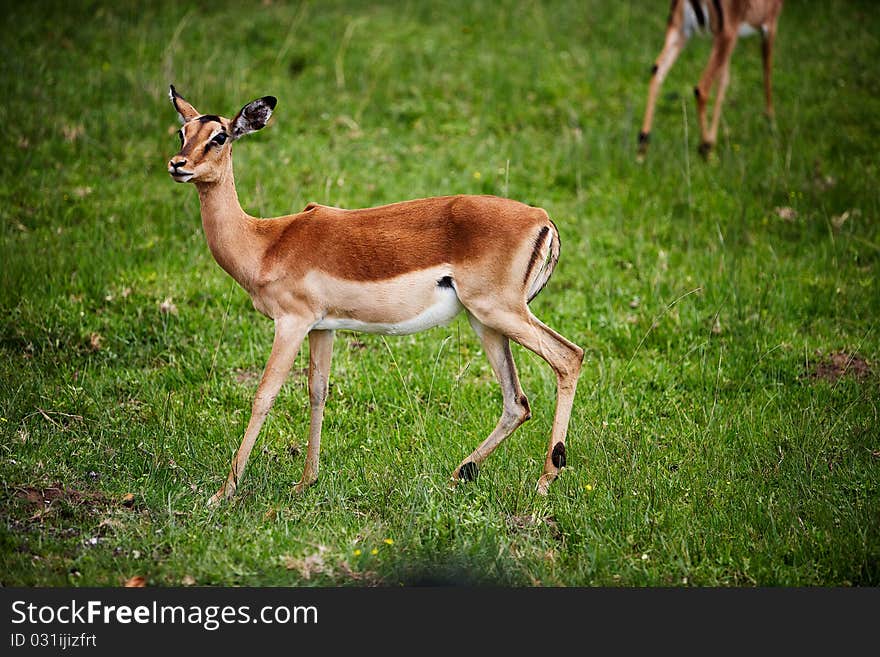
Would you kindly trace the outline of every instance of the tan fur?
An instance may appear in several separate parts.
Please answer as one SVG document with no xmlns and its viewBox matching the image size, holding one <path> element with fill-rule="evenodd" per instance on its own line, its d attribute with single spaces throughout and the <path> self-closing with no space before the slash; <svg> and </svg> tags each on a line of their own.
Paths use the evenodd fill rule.
<svg viewBox="0 0 880 657">
<path fill-rule="evenodd" d="M 316 481 L 321 427 L 331 358 L 333 329 L 341 327 L 392 334 L 419 331 L 448 321 L 463 307 L 477 331 L 503 390 L 504 412 L 495 432 L 452 473 L 454 482 L 463 474 L 472 474 L 489 453 L 528 417 L 528 403 L 521 391 L 507 340 L 512 339 L 535 352 L 550 364 L 557 376 L 557 408 L 539 491 L 544 494 L 564 462 L 564 443 L 584 350 L 541 323 L 530 312 L 526 304 L 547 281 L 559 256 L 559 234 L 545 211 L 512 200 L 489 196 L 449 196 L 413 200 L 372 208 L 348 210 L 309 203 L 301 213 L 268 219 L 255 218 L 242 211 L 235 189 L 231 155 L 233 136 L 262 128 L 276 102 L 270 96 L 250 103 L 233 119 L 203 117 L 172 88 L 171 101 L 183 120 L 181 150 L 169 163 L 169 173 L 179 182 L 194 182 L 199 192 L 202 221 L 208 245 L 217 262 L 250 294 L 255 308 L 275 321 L 275 342 L 252 407 L 251 419 L 226 481 L 211 501 L 217 502 L 234 494 L 257 435 L 306 335 L 311 345 L 309 385 L 312 410 L 308 453 L 299 491 Z M 223 144 L 212 142 L 220 132 L 230 136 Z"/>
<path fill-rule="evenodd" d="M 710 57 L 695 91 L 701 138 L 700 152 L 706 156 L 716 143 L 722 107 L 729 80 L 730 59 L 743 27 L 753 28 L 761 34 L 764 75 L 765 107 L 768 118 L 772 120 L 774 115 L 771 78 L 773 47 L 783 0 L 700 0 L 699 4 L 706 20 L 706 28 L 712 35 L 713 43 Z M 663 49 L 656 60 L 649 87 L 648 98 L 641 132 L 639 136 L 639 155 L 644 156 L 648 148 L 657 96 L 663 81 L 689 38 L 687 14 L 694 14 L 693 4 L 688 0 L 673 0 L 670 12 Z M 712 88 L 718 83 L 711 125 L 707 123 L 707 107 Z"/>
</svg>

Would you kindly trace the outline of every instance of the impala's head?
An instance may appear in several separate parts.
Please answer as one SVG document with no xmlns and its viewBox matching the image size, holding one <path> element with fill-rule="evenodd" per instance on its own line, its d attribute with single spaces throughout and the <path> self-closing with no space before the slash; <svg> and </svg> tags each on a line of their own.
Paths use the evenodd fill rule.
<svg viewBox="0 0 880 657">
<path fill-rule="evenodd" d="M 218 180 L 230 161 L 232 142 L 244 135 L 259 130 L 266 125 L 277 102 L 276 97 L 268 96 L 253 101 L 243 107 L 232 120 L 215 115 L 203 115 L 175 91 L 171 84 L 169 96 L 183 124 L 179 132 L 181 147 L 179 151 L 168 163 L 168 172 L 176 182 L 214 182 Z"/>
</svg>

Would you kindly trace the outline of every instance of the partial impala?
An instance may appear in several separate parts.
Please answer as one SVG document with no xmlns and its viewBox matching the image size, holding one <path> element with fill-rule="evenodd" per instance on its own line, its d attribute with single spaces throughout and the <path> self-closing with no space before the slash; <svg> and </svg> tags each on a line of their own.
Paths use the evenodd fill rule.
<svg viewBox="0 0 880 657">
<path fill-rule="evenodd" d="M 774 114 L 771 87 L 772 53 L 783 0 L 672 0 L 664 46 L 653 67 L 643 125 L 639 137 L 639 154 L 643 157 L 648 147 L 656 100 L 661 84 L 683 48 L 695 32 L 709 32 L 712 36 L 713 44 L 709 60 L 699 83 L 694 90 L 701 133 L 700 153 L 707 156 L 716 142 L 722 106 L 729 81 L 730 59 L 739 36 L 744 36 L 759 30 L 762 37 L 762 47 L 766 109 L 767 117 L 772 119 Z M 707 125 L 706 110 L 712 87 L 718 83 L 711 125 Z"/>
<path fill-rule="evenodd" d="M 479 339 L 502 389 L 503 411 L 493 432 L 452 472 L 453 481 L 474 479 L 488 455 L 531 415 L 528 401 L 522 390 L 509 345 L 511 339 L 539 355 L 551 366 L 557 377 L 556 409 L 544 466 L 536 488 L 543 495 L 566 462 L 565 441 L 584 350 L 540 322 L 526 305 L 547 283 L 560 255 L 560 241 L 557 229 L 544 210 L 493 196 L 451 196 L 412 200 L 374 208 L 347 210 L 310 203 L 300 213 L 269 219 L 252 218 L 239 205 L 233 177 L 232 142 L 265 126 L 276 105 L 276 98 L 267 95 L 244 106 L 233 119 L 200 113 L 170 86 L 170 98 L 182 121 L 180 151 L 168 163 L 168 172 L 176 182 L 194 182 L 199 194 L 203 229 L 215 261 L 249 293 L 257 310 L 274 320 L 275 335 L 271 353 L 255 397 L 247 427 L 225 483 L 211 499 L 212 504 L 232 496 L 238 486 L 256 438 L 306 336 L 310 344 L 309 393 L 311 411 L 308 449 L 298 492 L 317 481 L 321 432 L 335 328 L 386 334 L 409 334 L 447 323 L 464 310 Z"/>
</svg>

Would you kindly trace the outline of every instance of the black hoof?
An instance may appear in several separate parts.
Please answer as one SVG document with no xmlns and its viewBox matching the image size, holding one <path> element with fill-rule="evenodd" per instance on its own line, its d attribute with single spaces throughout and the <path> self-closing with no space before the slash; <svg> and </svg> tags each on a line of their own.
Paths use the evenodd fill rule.
<svg viewBox="0 0 880 657">
<path fill-rule="evenodd" d="M 700 155 L 706 159 L 711 153 L 713 149 L 713 144 L 708 142 L 702 142 L 700 145 L 698 150 Z"/>
<path fill-rule="evenodd" d="M 464 481 L 471 481 L 475 480 L 478 474 L 479 470 L 478 466 L 474 462 L 470 461 L 463 464 L 459 469 L 459 478 Z"/>
</svg>

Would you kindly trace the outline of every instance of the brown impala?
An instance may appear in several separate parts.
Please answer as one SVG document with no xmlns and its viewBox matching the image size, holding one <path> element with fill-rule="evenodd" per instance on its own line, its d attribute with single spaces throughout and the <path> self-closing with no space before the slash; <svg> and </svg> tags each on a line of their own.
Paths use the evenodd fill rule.
<svg viewBox="0 0 880 657">
<path fill-rule="evenodd" d="M 772 52 L 783 0 L 672 0 L 664 46 L 653 67 L 643 125 L 639 137 L 639 152 L 641 157 L 647 152 L 657 94 L 664 79 L 690 37 L 696 32 L 708 32 L 712 34 L 713 44 L 709 60 L 699 83 L 694 89 L 701 133 L 700 153 L 707 156 L 716 142 L 722 105 L 729 80 L 730 59 L 738 37 L 759 31 L 762 37 L 762 46 L 766 111 L 768 118 L 773 118 L 771 82 Z M 711 125 L 707 126 L 706 109 L 712 86 L 718 83 Z"/>
<path fill-rule="evenodd" d="M 238 138 L 265 127 L 277 102 L 269 95 L 245 105 L 232 120 L 199 112 L 170 86 L 170 99 L 182 121 L 180 150 L 168 163 L 168 172 L 176 182 L 194 182 L 199 194 L 203 229 L 214 258 L 251 296 L 255 309 L 274 320 L 275 336 L 270 356 L 253 402 L 250 419 L 226 481 L 211 499 L 214 504 L 234 495 L 260 430 L 306 336 L 310 345 L 309 390 L 311 412 L 308 448 L 303 474 L 295 489 L 301 491 L 317 480 L 323 411 L 327 395 L 334 329 L 346 329 L 384 334 L 410 334 L 446 323 L 464 310 L 481 343 L 501 387 L 504 411 L 492 433 L 453 471 L 452 481 L 473 479 L 489 454 L 531 415 L 528 401 L 521 388 L 509 344 L 511 339 L 541 356 L 553 369 L 557 378 L 557 403 L 547 454 L 537 489 L 543 495 L 566 462 L 565 441 L 584 350 L 540 322 L 526 305 L 547 284 L 559 257 L 560 241 L 557 229 L 544 210 L 493 196 L 450 196 L 414 200 L 354 211 L 310 203 L 300 213 L 266 220 L 250 216 L 240 207 L 233 178 L 232 145 Z"/>
</svg>

